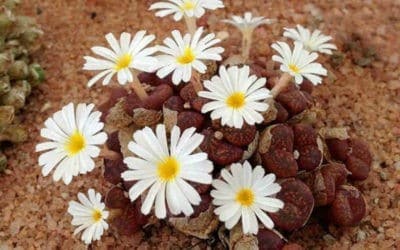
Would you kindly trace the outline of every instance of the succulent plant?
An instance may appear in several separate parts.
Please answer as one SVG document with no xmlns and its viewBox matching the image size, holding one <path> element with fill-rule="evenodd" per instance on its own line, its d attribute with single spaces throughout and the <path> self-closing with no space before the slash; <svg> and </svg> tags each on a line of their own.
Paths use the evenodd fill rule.
<svg viewBox="0 0 400 250">
<path fill-rule="evenodd" d="M 13 119 L 25 105 L 27 97 L 31 94 L 31 89 L 44 81 L 44 71 L 39 64 L 35 63 L 30 56 L 34 52 L 40 48 L 40 44 L 38 38 L 42 35 L 42 31 L 39 29 L 34 20 L 29 17 L 16 14 L 16 8 L 20 1 L 18 0 L 1 0 L 0 3 L 0 142 L 7 141 L 15 143 L 21 142 L 27 139 L 27 132 Z M 5 160 L 5 156 L 2 154 L 1 163 L 3 167 Z"/>
</svg>

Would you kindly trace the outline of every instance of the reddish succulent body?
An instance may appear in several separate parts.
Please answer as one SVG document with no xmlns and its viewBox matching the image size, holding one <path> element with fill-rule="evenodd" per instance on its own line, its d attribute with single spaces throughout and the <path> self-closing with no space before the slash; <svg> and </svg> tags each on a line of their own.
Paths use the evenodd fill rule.
<svg viewBox="0 0 400 250">
<path fill-rule="evenodd" d="M 353 138 L 345 140 L 334 139 L 330 139 L 326 141 L 333 159 L 340 161 L 345 163 L 347 168 L 351 173 L 350 178 L 357 180 L 364 180 L 369 176 L 370 169 L 372 162 L 372 156 L 369 149 L 368 145 L 363 141 L 359 139 Z"/>
<path fill-rule="evenodd" d="M 271 218 L 274 222 L 277 227 L 285 231 L 293 231 L 298 229 L 305 225 L 309 218 L 314 207 L 314 199 L 312 193 L 308 187 L 308 186 L 298 179 L 291 178 L 283 180 L 281 184 L 282 190 L 277 194 L 277 198 L 282 200 L 285 203 L 284 208 L 275 213 L 271 213 L 269 214 Z"/>
<path fill-rule="evenodd" d="M 363 197 L 360 191 L 356 187 L 344 185 L 339 187 L 336 193 L 335 199 L 332 204 L 330 211 L 332 218 L 332 222 L 338 225 L 343 226 L 354 226 L 358 224 L 362 219 L 365 215 L 366 211 L 366 205 Z"/>
<path fill-rule="evenodd" d="M 258 246 L 260 250 L 278 250 L 282 249 L 285 244 L 285 242 L 281 236 L 274 232 L 270 230 L 266 229 L 260 229 L 257 235 L 258 242 Z"/>
</svg>

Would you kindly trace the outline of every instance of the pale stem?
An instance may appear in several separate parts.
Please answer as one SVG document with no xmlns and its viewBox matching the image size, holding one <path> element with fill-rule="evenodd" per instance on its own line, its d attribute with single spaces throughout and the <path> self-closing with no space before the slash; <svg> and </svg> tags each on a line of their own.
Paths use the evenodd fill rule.
<svg viewBox="0 0 400 250">
<path fill-rule="evenodd" d="M 252 43 L 252 39 L 253 29 L 249 29 L 247 30 L 243 30 L 242 37 L 242 57 L 244 61 L 243 63 L 246 63 L 248 60 L 249 59 L 250 51 Z"/>
<path fill-rule="evenodd" d="M 197 29 L 196 18 L 194 17 L 189 17 L 185 15 L 184 17 L 187 28 L 189 33 L 193 36 Z"/>
<path fill-rule="evenodd" d="M 101 149 L 99 157 L 106 159 L 113 160 L 118 160 L 120 157 L 119 153 L 116 152 L 109 149 L 108 148 L 105 144 Z"/>
<path fill-rule="evenodd" d="M 288 73 L 284 73 L 280 78 L 277 84 L 272 88 L 271 93 L 274 98 L 280 94 L 278 93 L 280 93 L 287 87 L 290 82 L 292 78 L 292 76 Z"/>
<path fill-rule="evenodd" d="M 193 70 L 192 75 L 191 82 L 195 91 L 196 91 L 197 94 L 198 92 L 203 90 L 203 86 L 201 82 L 200 75 L 200 73 L 196 71 Z"/>
<path fill-rule="evenodd" d="M 137 72 L 133 72 L 133 81 L 130 85 L 130 88 L 135 92 L 139 99 L 143 101 L 144 100 L 149 97 L 146 91 L 140 82 L 137 76 Z"/>
</svg>

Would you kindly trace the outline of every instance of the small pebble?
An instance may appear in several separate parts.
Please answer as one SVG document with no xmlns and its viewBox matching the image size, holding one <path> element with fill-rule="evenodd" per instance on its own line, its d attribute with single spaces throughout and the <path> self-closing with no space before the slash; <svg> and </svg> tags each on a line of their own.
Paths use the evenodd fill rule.
<svg viewBox="0 0 400 250">
<path fill-rule="evenodd" d="M 364 230 L 359 230 L 357 233 L 357 240 L 358 242 L 361 241 L 365 240 L 367 235 L 366 232 L 362 231 Z"/>
</svg>

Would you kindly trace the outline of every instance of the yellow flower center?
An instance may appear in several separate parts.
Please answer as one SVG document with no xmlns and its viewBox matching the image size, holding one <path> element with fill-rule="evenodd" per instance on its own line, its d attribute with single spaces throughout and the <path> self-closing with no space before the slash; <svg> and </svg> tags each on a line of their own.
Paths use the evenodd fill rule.
<svg viewBox="0 0 400 250">
<path fill-rule="evenodd" d="M 92 218 L 94 222 L 98 222 L 102 219 L 103 215 L 102 217 L 102 212 L 100 210 L 96 209 L 94 209 L 92 213 Z"/>
<path fill-rule="evenodd" d="M 84 138 L 83 134 L 76 130 L 68 139 L 65 145 L 65 148 L 69 155 L 72 156 L 78 154 L 79 152 L 85 148 L 86 144 L 85 138 Z"/>
<path fill-rule="evenodd" d="M 288 66 L 291 71 L 295 73 L 299 73 L 300 69 L 294 64 L 289 64 Z"/>
<path fill-rule="evenodd" d="M 255 198 L 254 193 L 251 189 L 247 188 L 242 188 L 244 189 L 239 190 L 236 195 L 236 200 L 240 205 L 245 206 L 249 206 L 253 205 Z"/>
<path fill-rule="evenodd" d="M 238 109 L 243 107 L 245 104 L 246 103 L 245 98 L 245 94 L 242 92 L 235 92 L 229 96 L 226 100 L 226 104 L 230 107 L 234 109 Z"/>
<path fill-rule="evenodd" d="M 195 55 L 193 51 L 190 47 L 186 47 L 188 48 L 185 48 L 183 55 L 182 55 L 177 58 L 177 62 L 181 64 L 187 64 L 192 63 L 195 59 Z"/>
<path fill-rule="evenodd" d="M 176 178 L 180 171 L 180 165 L 178 161 L 177 161 L 175 157 L 174 157 L 171 156 L 167 157 L 162 161 L 158 164 L 157 172 L 160 179 L 165 182 L 172 181 Z"/>
<path fill-rule="evenodd" d="M 190 0 L 186 0 L 181 6 L 180 8 L 184 11 L 189 11 L 194 9 L 195 8 L 195 4 L 191 1 Z"/>
<path fill-rule="evenodd" d="M 132 57 L 130 54 L 125 54 L 118 58 L 118 59 L 115 66 L 115 70 L 118 71 L 122 70 L 123 69 L 128 68 L 133 58 Z"/>
</svg>

